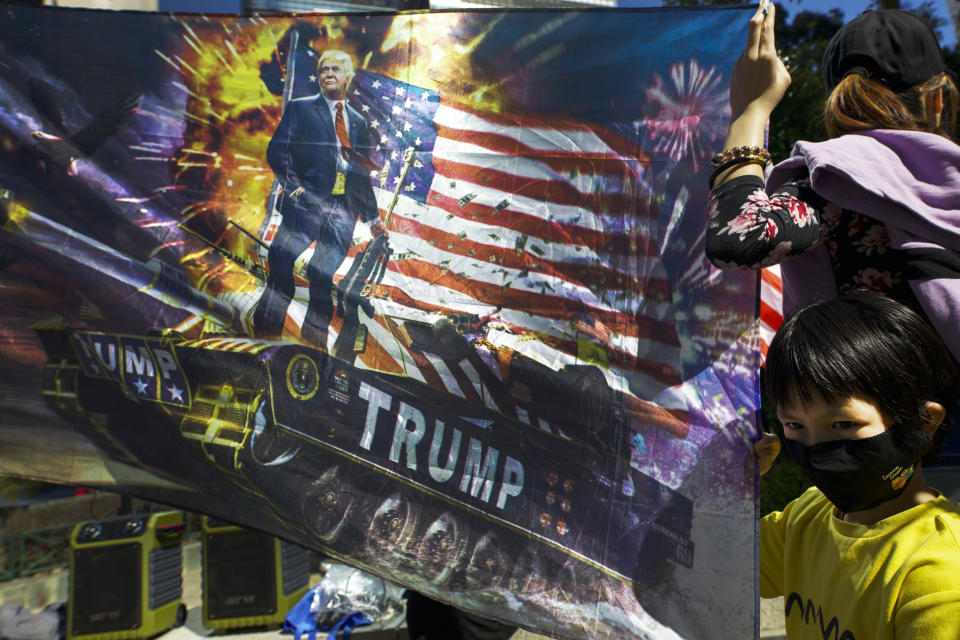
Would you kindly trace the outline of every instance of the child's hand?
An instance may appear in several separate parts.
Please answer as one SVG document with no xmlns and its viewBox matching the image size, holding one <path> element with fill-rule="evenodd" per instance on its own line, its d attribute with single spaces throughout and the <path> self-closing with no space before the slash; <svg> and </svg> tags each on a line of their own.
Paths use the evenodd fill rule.
<svg viewBox="0 0 960 640">
<path fill-rule="evenodd" d="M 768 433 L 764 433 L 761 439 L 755 443 L 754 448 L 760 475 L 763 475 L 769 471 L 773 463 L 779 454 L 781 447 L 780 441 L 776 434 Z"/>
</svg>

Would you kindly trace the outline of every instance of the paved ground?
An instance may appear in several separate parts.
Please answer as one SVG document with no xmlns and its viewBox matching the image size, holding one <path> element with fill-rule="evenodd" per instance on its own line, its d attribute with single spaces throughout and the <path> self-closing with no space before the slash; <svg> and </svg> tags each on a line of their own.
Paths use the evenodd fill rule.
<svg viewBox="0 0 960 640">
<path fill-rule="evenodd" d="M 196 638 L 212 635 L 212 631 L 202 626 L 202 600 L 199 544 L 195 543 L 185 546 L 185 563 L 183 600 L 188 608 L 188 618 L 184 627 L 172 630 L 161 636 L 158 640 L 196 640 Z M 781 598 L 761 601 L 761 627 L 760 638 L 764 640 L 786 640 L 783 625 L 783 603 Z M 279 630 L 250 632 L 230 633 L 229 640 L 291 640 L 290 634 L 282 634 Z M 520 630 L 510 640 L 550 640 L 546 637 Z M 387 629 L 403 627 L 402 615 L 397 618 L 385 621 L 382 626 Z M 321 579 L 321 575 L 313 575 L 310 581 L 311 585 L 317 584 Z M 359 630 L 352 635 L 357 640 L 364 640 Z M 404 640 L 406 636 L 401 636 L 399 640 Z"/>
<path fill-rule="evenodd" d="M 184 561 L 182 601 L 187 608 L 187 619 L 184 626 L 167 631 L 152 640 L 196 640 L 213 636 L 231 640 L 293 640 L 291 635 L 282 633 L 280 629 L 228 631 L 217 633 L 203 625 L 200 543 L 194 542 L 184 545 Z M 68 570 L 59 570 L 47 575 L 5 582 L 0 582 L 0 605 L 17 604 L 36 612 L 51 602 L 65 601 L 68 597 L 68 587 L 69 574 Z M 376 627 L 362 627 L 353 632 L 352 639 L 358 640 L 399 640 L 406 640 L 403 616 L 398 615 L 380 622 Z M 518 631 L 511 640 L 549 640 L 545 637 L 524 631 Z M 319 584 L 322 576 L 314 573 L 309 581 L 311 585 Z M 373 630 L 380 631 L 394 630 L 395 633 L 372 634 Z M 325 639 L 325 634 L 318 634 L 317 640 Z"/>
<path fill-rule="evenodd" d="M 213 635 L 213 631 L 203 626 L 202 599 L 202 587 L 199 550 L 199 544 L 185 546 L 185 562 L 183 600 L 188 609 L 187 623 L 182 627 L 174 629 L 160 636 L 157 640 L 193 640 Z M 379 634 L 376 640 L 381 640 L 381 637 L 400 640 L 406 640 L 404 620 L 402 615 L 382 621 L 375 627 L 363 627 L 354 631 L 352 637 L 356 640 L 364 640 L 364 636 L 373 631 L 397 630 L 397 634 Z M 222 635 L 231 640 L 291 640 L 292 636 L 276 630 L 227 632 Z M 520 630 L 510 640 L 550 640 L 545 637 Z M 322 575 L 316 574 L 311 576 L 310 585 L 319 584 Z M 322 634 L 318 634 L 318 640 L 326 637 Z"/>
<path fill-rule="evenodd" d="M 199 543 L 191 543 L 184 546 L 184 586 L 183 599 L 188 609 L 187 621 L 184 627 L 172 630 L 159 637 L 163 640 L 193 640 L 213 635 L 213 631 L 202 625 L 202 600 Z M 32 610 L 38 610 L 49 603 L 66 600 L 68 595 L 67 571 L 63 570 L 49 575 L 0 583 L 0 605 L 10 603 L 18 604 Z M 760 638 L 764 640 L 785 640 L 783 624 L 783 599 L 761 600 Z M 934 467 L 923 470 L 929 483 L 954 500 L 960 501 L 960 466 Z M 223 634 L 233 640 L 291 640 L 291 636 L 282 634 L 278 630 Z M 545 636 L 519 631 L 512 640 L 545 640 Z M 387 621 L 385 627 L 394 629 L 402 627 L 403 622 L 398 615 L 396 620 Z M 355 640 L 363 640 L 363 633 L 357 631 L 354 635 Z M 317 575 L 311 579 L 311 585 L 319 582 L 321 576 Z"/>
<path fill-rule="evenodd" d="M 67 600 L 67 571 L 61 571 L 45 576 L 0 583 L 0 604 L 15 603 L 36 611 L 50 602 Z M 185 545 L 184 602 L 188 608 L 187 625 L 159 636 L 163 640 L 193 640 L 213 635 L 213 631 L 204 627 L 202 623 L 202 607 L 199 543 Z M 782 599 L 761 600 L 760 638 L 767 640 L 785 640 L 783 625 L 783 608 Z M 935 467 L 924 470 L 929 483 L 954 500 L 960 501 L 960 467 Z M 281 634 L 279 630 L 223 634 L 233 640 L 290 640 L 292 636 Z M 513 640 L 545 640 L 543 636 L 521 631 L 514 636 Z M 402 619 L 388 621 L 386 627 L 395 628 L 402 626 Z M 362 640 L 362 634 L 358 632 L 353 635 L 356 640 Z M 314 576 L 311 585 L 319 582 L 320 576 Z"/>
<path fill-rule="evenodd" d="M 200 565 L 200 548 L 198 543 L 189 543 L 184 548 L 183 601 L 188 610 L 186 624 L 182 627 L 173 629 L 159 636 L 156 640 L 195 640 L 215 635 L 212 629 L 203 626 L 202 603 L 202 589 Z M 17 603 L 35 611 L 51 602 L 66 600 L 68 593 L 68 571 L 62 570 L 46 576 L 0 583 L 0 604 Z M 782 624 L 782 599 L 761 600 L 761 627 L 760 638 L 764 640 L 785 640 Z M 290 634 L 282 634 L 278 628 L 273 630 L 233 631 L 216 635 L 231 640 L 293 640 Z M 521 630 L 514 635 L 512 640 L 548 640 L 545 636 L 538 635 Z M 381 625 L 384 629 L 400 629 L 403 625 L 402 616 L 397 616 Z M 364 640 L 362 629 L 353 634 L 354 640 Z M 316 585 L 320 580 L 320 575 L 313 575 L 310 582 Z M 397 640 L 404 640 L 404 636 L 399 635 Z M 318 640 L 325 637 L 319 634 Z"/>
</svg>

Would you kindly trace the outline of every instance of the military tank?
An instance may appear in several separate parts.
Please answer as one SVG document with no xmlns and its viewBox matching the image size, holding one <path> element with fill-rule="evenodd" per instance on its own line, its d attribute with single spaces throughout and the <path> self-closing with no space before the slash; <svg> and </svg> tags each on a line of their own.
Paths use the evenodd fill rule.
<svg viewBox="0 0 960 640">
<path fill-rule="evenodd" d="M 103 246 L 93 261 L 89 242 L 72 230 L 55 242 L 62 253 L 75 243 L 87 266 L 105 265 L 104 274 L 135 284 L 146 294 L 214 321 L 225 333 L 192 339 L 163 328 L 139 336 L 77 329 L 57 324 L 35 327 L 48 357 L 42 376 L 42 394 L 64 419 L 82 426 L 86 434 L 111 455 L 198 487 L 215 477 L 218 491 L 240 493 L 280 523 L 291 539 L 340 557 L 414 589 L 451 594 L 465 591 L 497 603 L 509 597 L 541 605 L 546 619 L 560 588 L 567 602 L 597 603 L 600 584 L 612 579 L 640 592 L 661 583 L 678 567 L 693 567 L 692 500 L 629 465 L 631 422 L 644 419 L 683 438 L 686 425 L 659 409 L 629 400 L 609 387 L 596 366 L 568 366 L 557 372 L 515 352 L 506 363 L 485 358 L 454 317 L 435 322 L 394 321 L 396 337 L 413 351 L 429 349 L 470 373 L 475 399 L 436 388 L 413 378 L 376 372 L 307 345 L 260 340 L 237 334 L 237 310 L 209 297 L 156 265 L 144 264 Z M 19 210 L 4 219 L 5 231 L 48 240 L 65 231 L 35 213 Z"/>
</svg>

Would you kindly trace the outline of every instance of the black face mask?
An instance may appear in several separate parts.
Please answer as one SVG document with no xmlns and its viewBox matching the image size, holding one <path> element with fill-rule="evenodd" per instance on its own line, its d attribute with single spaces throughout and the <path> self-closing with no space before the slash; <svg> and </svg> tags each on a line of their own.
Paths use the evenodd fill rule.
<svg viewBox="0 0 960 640">
<path fill-rule="evenodd" d="M 931 438 L 922 430 L 907 426 L 895 425 L 883 433 L 869 438 L 836 440 L 808 446 L 780 435 L 781 442 L 789 457 L 824 494 L 828 500 L 846 514 L 869 509 L 898 496 L 904 491 L 914 473 L 915 465 L 934 446 Z"/>
</svg>

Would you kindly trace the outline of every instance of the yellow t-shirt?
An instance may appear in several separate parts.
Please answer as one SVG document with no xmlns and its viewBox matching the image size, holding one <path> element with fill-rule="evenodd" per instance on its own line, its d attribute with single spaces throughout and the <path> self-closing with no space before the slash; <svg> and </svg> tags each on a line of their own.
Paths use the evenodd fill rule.
<svg viewBox="0 0 960 640">
<path fill-rule="evenodd" d="M 821 640 L 960 640 L 960 504 L 942 496 L 868 526 L 843 521 L 835 516 L 835 508 L 817 488 L 811 488 L 780 512 L 771 513 L 760 521 L 760 592 L 762 597 L 784 596 L 788 640 L 810 639 Z"/>
</svg>

